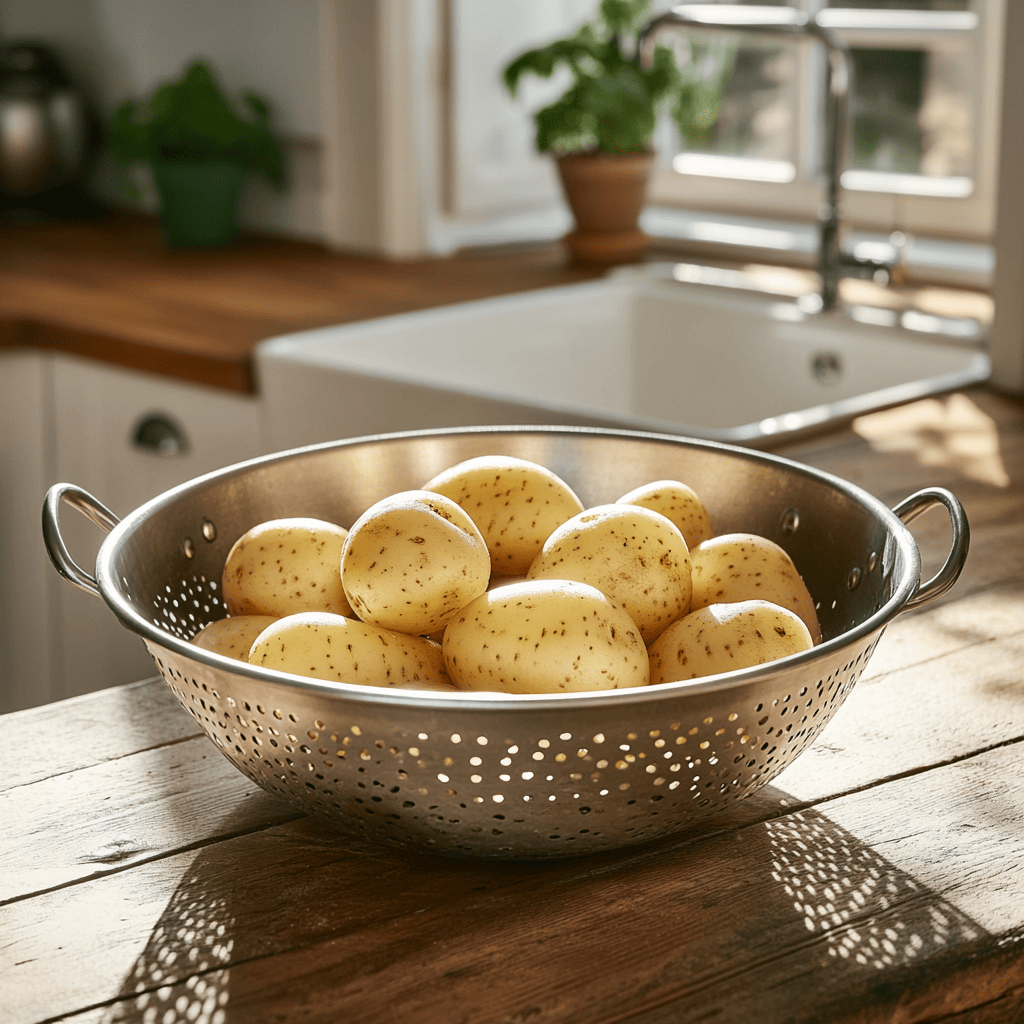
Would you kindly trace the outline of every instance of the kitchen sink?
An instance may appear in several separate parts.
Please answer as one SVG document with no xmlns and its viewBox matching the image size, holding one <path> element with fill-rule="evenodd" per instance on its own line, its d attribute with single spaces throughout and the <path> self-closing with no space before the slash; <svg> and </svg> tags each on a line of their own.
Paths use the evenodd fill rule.
<svg viewBox="0 0 1024 1024">
<path fill-rule="evenodd" d="M 702 277 L 685 264 L 656 264 L 616 271 L 601 279 L 269 338 L 257 347 L 256 368 L 267 414 L 270 444 L 279 449 L 346 437 L 400 430 L 482 424 L 574 424 L 641 429 L 764 448 L 902 402 L 955 390 L 987 379 L 990 371 L 982 329 L 976 321 L 867 307 L 816 312 L 806 298 L 760 291 L 709 267 Z"/>
</svg>

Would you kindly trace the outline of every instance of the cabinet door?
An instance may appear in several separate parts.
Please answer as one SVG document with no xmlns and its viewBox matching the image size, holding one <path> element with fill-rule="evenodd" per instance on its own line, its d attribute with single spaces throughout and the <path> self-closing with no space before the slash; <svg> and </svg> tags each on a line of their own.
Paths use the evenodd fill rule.
<svg viewBox="0 0 1024 1024">
<path fill-rule="evenodd" d="M 50 565 L 43 543 L 40 516 L 47 480 L 47 469 L 53 453 L 47 442 L 49 429 L 49 359 L 35 352 L 8 350 L 0 352 L 0 714 L 57 699 L 52 689 L 51 600 L 61 580 Z"/>
<path fill-rule="evenodd" d="M 263 453 L 258 400 L 70 357 L 58 357 L 54 363 L 55 479 L 81 486 L 120 517 L 171 487 L 204 473 Z M 103 601 L 61 581 L 57 618 L 56 671 L 60 698 L 155 675 L 153 663 L 140 638 L 123 627 Z M 78 565 L 91 568 L 105 534 L 70 508 L 62 519 L 62 533 Z"/>
</svg>

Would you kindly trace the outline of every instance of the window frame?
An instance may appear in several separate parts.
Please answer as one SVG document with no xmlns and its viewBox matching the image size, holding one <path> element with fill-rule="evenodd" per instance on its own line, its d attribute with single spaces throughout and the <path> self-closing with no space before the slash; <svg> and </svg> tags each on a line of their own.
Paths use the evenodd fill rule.
<svg viewBox="0 0 1024 1024">
<path fill-rule="evenodd" d="M 975 80 L 972 126 L 974 159 L 973 187 L 967 196 L 925 195 L 857 187 L 852 178 L 883 180 L 870 172 L 844 176 L 842 192 L 843 218 L 847 226 L 868 231 L 901 231 L 932 236 L 987 241 L 994 230 L 998 147 L 998 128 L 1002 57 L 1001 34 L 1004 0 L 972 0 L 971 11 L 977 21 L 975 29 L 927 28 L 894 29 L 891 18 L 879 16 L 875 28 L 869 26 L 871 12 L 857 9 L 857 18 L 843 17 L 849 9 L 822 10 L 820 19 L 850 47 L 915 48 L 962 47 L 971 51 L 974 65 L 982 70 Z M 679 172 L 661 161 L 654 172 L 648 197 L 655 206 L 725 214 L 810 220 L 823 197 L 823 185 L 817 170 L 820 165 L 820 141 L 813 129 L 820 104 L 808 88 L 824 61 L 820 45 L 810 40 L 778 44 L 793 46 L 797 51 L 800 124 L 797 128 L 797 164 L 793 181 L 763 181 Z M 793 0 L 809 14 L 821 8 L 820 0 Z M 914 187 L 914 180 L 901 180 L 895 184 Z"/>
</svg>

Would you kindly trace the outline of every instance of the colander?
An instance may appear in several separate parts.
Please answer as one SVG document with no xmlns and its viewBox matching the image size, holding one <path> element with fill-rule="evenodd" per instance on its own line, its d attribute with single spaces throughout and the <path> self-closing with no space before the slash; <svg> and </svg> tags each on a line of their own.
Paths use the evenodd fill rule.
<svg viewBox="0 0 1024 1024">
<path fill-rule="evenodd" d="M 71 583 L 103 598 L 122 624 L 142 637 L 166 683 L 223 754 L 249 779 L 303 811 L 327 819 L 343 832 L 452 856 L 547 858 L 591 853 L 638 844 L 681 831 L 762 788 L 812 743 L 855 685 L 886 626 L 899 612 L 932 602 L 954 584 L 967 557 L 968 523 L 958 499 L 939 487 L 916 492 L 892 510 L 852 483 L 779 457 L 712 442 L 635 431 L 564 427 L 476 427 L 361 437 L 274 454 L 206 474 L 156 497 L 120 520 L 94 497 L 69 483 L 50 488 L 43 509 L 43 534 L 54 566 Z M 257 667 L 199 649 L 188 642 L 200 627 L 226 614 L 219 588 L 222 566 L 234 540 L 260 521 L 306 515 L 349 526 L 369 505 L 390 493 L 415 488 L 455 462 L 486 454 L 507 454 L 545 465 L 570 483 L 586 506 L 611 501 L 640 484 L 666 478 L 685 481 L 701 495 L 719 532 L 749 531 L 774 539 L 789 552 L 817 603 L 824 641 L 814 649 L 770 664 L 707 678 L 637 689 L 550 695 L 443 694 L 332 683 Z M 906 524 L 933 506 L 944 506 L 952 523 L 952 545 L 942 569 L 922 586 L 920 552 Z M 92 576 L 75 563 L 60 534 L 59 513 L 67 502 L 106 531 Z"/>
</svg>

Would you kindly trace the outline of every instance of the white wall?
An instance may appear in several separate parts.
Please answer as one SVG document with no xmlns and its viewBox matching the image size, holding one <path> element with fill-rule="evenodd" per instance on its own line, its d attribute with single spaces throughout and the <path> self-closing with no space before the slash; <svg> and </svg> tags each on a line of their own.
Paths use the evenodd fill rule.
<svg viewBox="0 0 1024 1024">
<path fill-rule="evenodd" d="M 106 121 L 121 100 L 144 97 L 156 83 L 177 74 L 192 56 L 208 56 L 230 94 L 250 88 L 270 99 L 277 129 L 286 141 L 291 187 L 281 194 L 258 178 L 248 182 L 241 215 L 247 226 L 304 237 L 321 238 L 321 137 L 318 0 L 0 0 L 0 38 L 7 42 L 31 37 L 53 48 Z M 115 169 L 105 162 L 97 170 L 96 187 L 104 196 L 117 197 Z"/>
</svg>

